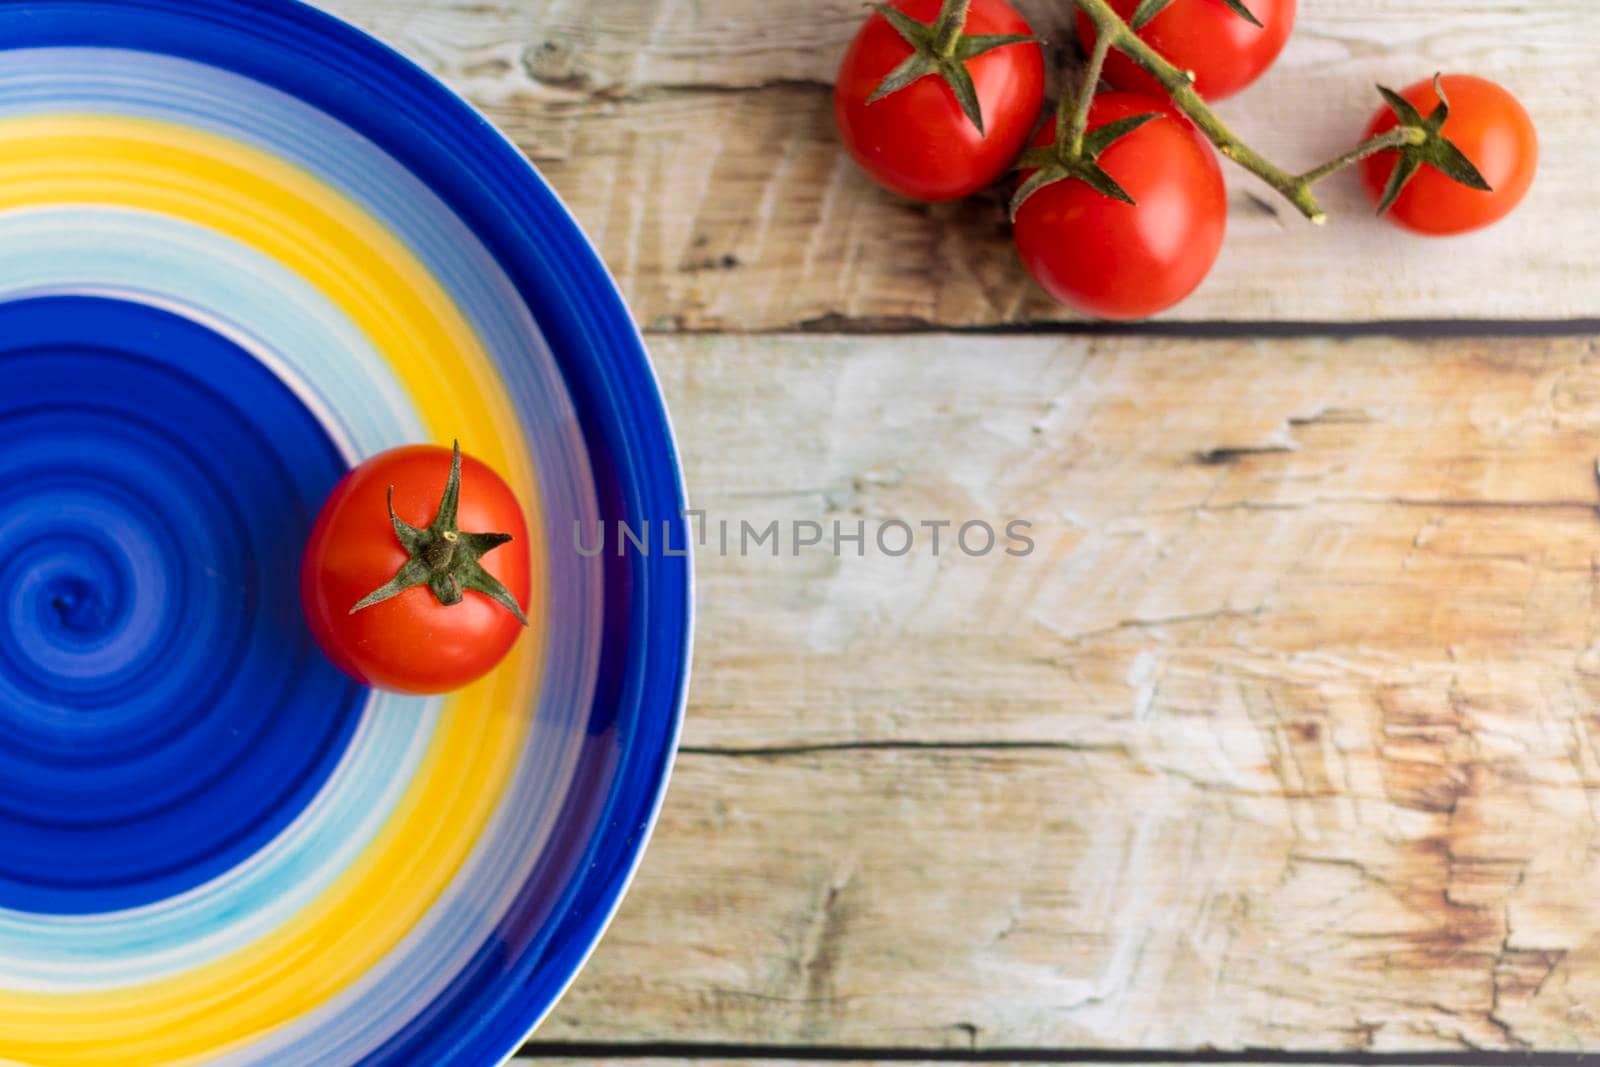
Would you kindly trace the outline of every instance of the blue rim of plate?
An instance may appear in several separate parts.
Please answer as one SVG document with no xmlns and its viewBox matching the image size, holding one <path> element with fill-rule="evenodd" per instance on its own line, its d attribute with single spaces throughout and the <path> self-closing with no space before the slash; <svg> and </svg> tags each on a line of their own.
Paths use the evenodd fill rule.
<svg viewBox="0 0 1600 1067">
<path fill-rule="evenodd" d="M 6 49 L 78 46 L 133 48 L 209 64 L 275 87 L 344 122 L 376 143 L 425 182 L 482 241 L 525 300 L 558 363 L 583 429 L 603 520 L 674 525 L 686 555 L 632 553 L 604 558 L 607 599 L 599 678 L 576 779 L 588 774 L 611 783 L 601 798 L 573 790 L 541 862 L 578 872 L 537 930 L 506 929 L 501 944 L 485 946 L 486 954 L 518 947 L 513 961 L 479 971 L 479 987 L 453 990 L 439 1001 L 457 1006 L 494 990 L 490 1009 L 475 1018 L 463 1012 L 412 1019 L 393 1046 L 428 1062 L 499 1063 L 512 1056 L 576 977 L 615 912 L 637 868 L 663 800 L 684 717 L 693 628 L 692 564 L 684 514 L 687 496 L 671 425 L 640 333 L 596 251 L 544 178 L 500 130 L 430 74 L 365 32 L 297 0 L 30 0 L 0 4 L 0 37 Z M 381 1050 L 375 1062 L 397 1062 Z M 241 48 L 241 35 L 257 47 Z"/>
</svg>

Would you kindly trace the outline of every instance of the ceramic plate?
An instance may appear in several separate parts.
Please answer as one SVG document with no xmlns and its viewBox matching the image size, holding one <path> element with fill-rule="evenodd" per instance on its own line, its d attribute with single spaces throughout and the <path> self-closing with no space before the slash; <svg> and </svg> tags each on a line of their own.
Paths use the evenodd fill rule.
<svg viewBox="0 0 1600 1067">
<path fill-rule="evenodd" d="M 50 0 L 0 4 L 0 1032 L 0 1060 L 33 1064 L 493 1064 L 506 1058 L 553 1003 L 593 946 L 633 871 L 663 791 L 681 716 L 690 628 L 689 560 L 660 552 L 589 558 L 574 549 L 574 530 L 667 523 L 684 544 L 681 479 L 661 401 L 639 338 L 602 266 L 558 201 L 508 141 L 427 75 L 373 40 L 305 6 L 231 0 Z M 322 498 L 349 466 L 392 445 L 454 438 L 500 471 L 528 505 L 536 586 L 532 631 L 486 681 L 441 700 L 375 694 L 343 678 L 316 650 L 300 617 L 295 579 L 300 548 Z"/>
</svg>

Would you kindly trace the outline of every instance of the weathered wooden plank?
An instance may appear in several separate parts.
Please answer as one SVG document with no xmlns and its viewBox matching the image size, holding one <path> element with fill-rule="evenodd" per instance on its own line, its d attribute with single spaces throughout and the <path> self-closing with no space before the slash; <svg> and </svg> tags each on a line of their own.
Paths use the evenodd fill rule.
<svg viewBox="0 0 1600 1067">
<path fill-rule="evenodd" d="M 442 3 L 438 0 L 337 0 L 328 6 L 393 42 L 480 104 L 538 162 L 594 237 L 641 320 L 652 329 L 737 330 L 916 322 L 963 326 L 1070 319 L 1033 286 L 1014 259 L 998 197 L 931 209 L 899 201 L 872 188 L 840 151 L 833 132 L 828 84 L 862 8 L 852 0 L 682 2 L 657 0 Z M 1375 102 L 1374 80 L 1398 85 L 1442 69 L 1471 70 L 1504 82 L 1526 102 L 1543 132 L 1544 161 L 1535 189 L 1514 220 L 1482 234 L 1441 243 L 1404 236 L 1374 219 L 1349 175 L 1325 187 L 1335 223 L 1324 232 L 1303 224 L 1242 172 L 1230 173 L 1233 209 L 1227 249 L 1207 285 L 1168 317 L 1190 320 L 1367 320 L 1405 318 L 1567 318 L 1600 314 L 1590 253 L 1600 240 L 1600 143 L 1590 135 L 1589 75 L 1600 60 L 1600 41 L 1587 0 L 1482 0 L 1444 5 L 1425 0 L 1305 0 L 1296 37 L 1277 68 L 1223 111 L 1253 142 L 1287 165 L 1309 165 L 1352 143 Z M 1061 56 L 1071 53 L 1065 3 L 1033 0 L 1022 5 Z"/>
<path fill-rule="evenodd" d="M 922 337 L 857 339 L 656 339 L 695 495 L 711 521 L 1033 518 L 1039 550 L 1027 557 L 867 553 L 699 557 L 700 637 L 685 753 L 641 877 L 601 949 L 540 1035 L 545 1040 L 663 1040 L 913 1047 L 1420 1049 L 1466 1046 L 1600 1049 L 1600 906 L 1589 889 L 1600 874 L 1600 535 L 1592 461 L 1600 446 L 1600 357 L 1587 339 L 1231 342 Z"/>
<path fill-rule="evenodd" d="M 706 556 L 698 573 L 703 600 L 691 745 L 737 745 L 755 735 L 783 744 L 823 744 L 905 736 L 907 702 L 917 707 L 914 736 L 923 740 L 1104 740 L 1133 714 L 1062 715 L 1062 698 L 1106 703 L 1139 652 L 1172 632 L 1257 651 L 1266 665 L 1297 655 L 1308 682 L 1341 666 L 1320 661 L 1338 652 L 1362 674 L 1425 663 L 1447 675 L 1480 654 L 1548 656 L 1565 667 L 1590 638 L 1588 569 L 1595 549 L 1593 455 L 1600 450 L 1600 367 L 1587 340 L 1285 341 L 1250 343 L 946 337 L 872 340 L 656 340 L 657 357 L 681 434 L 692 494 L 712 523 L 727 519 L 736 549 L 739 523 L 846 522 L 1031 519 L 1038 548 L 1030 558 L 969 558 L 945 544 L 936 559 L 924 531 L 920 549 L 902 558 L 820 552 Z M 1101 656 L 1108 647 L 1129 650 L 1114 672 L 1062 672 L 1080 648 Z M 1005 690 L 1005 715 L 973 720 Z"/>
</svg>

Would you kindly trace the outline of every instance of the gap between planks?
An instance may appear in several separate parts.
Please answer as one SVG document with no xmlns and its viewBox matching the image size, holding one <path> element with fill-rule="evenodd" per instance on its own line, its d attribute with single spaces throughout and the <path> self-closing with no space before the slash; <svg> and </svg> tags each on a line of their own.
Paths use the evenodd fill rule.
<svg viewBox="0 0 1600 1067">
<path fill-rule="evenodd" d="M 953 327 L 925 320 L 829 317 L 790 328 L 764 329 L 643 329 L 646 340 L 689 337 L 740 337 L 803 338 L 913 335 L 992 336 L 1067 336 L 1165 339 L 1230 340 L 1395 338 L 1405 340 L 1444 340 L 1474 338 L 1549 338 L 1582 337 L 1600 334 L 1600 318 L 1515 320 L 1511 319 L 1393 319 L 1358 321 L 1227 320 L 1081 321 L 1039 322 Z"/>
<path fill-rule="evenodd" d="M 1396 1053 L 1366 1053 L 1248 1049 L 1235 1052 L 1216 1050 L 1098 1049 L 1094 1048 L 967 1050 L 825 1046 L 800 1048 L 670 1042 L 643 1044 L 578 1043 L 529 1044 L 512 1064 L 574 1067 L 579 1064 L 624 1063 L 649 1067 L 696 1067 L 713 1064 L 752 1067 L 763 1064 L 842 1063 L 864 1067 L 868 1064 L 986 1064 L 1016 1067 L 1026 1064 L 1119 1064 L 1131 1067 L 1201 1064 L 1217 1067 L 1249 1067 L 1253 1065 L 1303 1065 L 1355 1067 L 1593 1067 L 1596 1054 L 1471 1051 Z"/>
</svg>

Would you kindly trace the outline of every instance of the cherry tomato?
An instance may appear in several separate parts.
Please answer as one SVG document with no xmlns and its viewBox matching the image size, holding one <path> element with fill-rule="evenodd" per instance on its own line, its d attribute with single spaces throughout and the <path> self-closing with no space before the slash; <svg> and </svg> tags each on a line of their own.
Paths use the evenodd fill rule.
<svg viewBox="0 0 1600 1067">
<path fill-rule="evenodd" d="M 881 185 L 903 196 L 928 202 L 963 198 L 988 186 L 1004 175 L 1031 133 L 1043 99 L 1044 70 L 1040 47 L 1034 42 L 1005 45 L 965 60 L 985 126 L 981 133 L 963 110 L 950 86 L 938 74 L 930 74 L 872 103 L 867 102 L 890 72 L 914 54 L 914 49 L 879 12 L 867 19 L 850 45 L 839 70 L 834 93 L 835 118 L 844 143 L 857 162 Z M 972 0 L 965 28 L 966 35 L 1032 34 L 1027 22 L 1004 0 Z M 893 7 L 920 22 L 931 24 L 940 15 L 940 0 L 894 0 Z"/>
<path fill-rule="evenodd" d="M 1440 133 L 1468 158 L 1491 187 L 1491 192 L 1470 188 L 1424 164 L 1408 182 L 1385 215 L 1396 224 L 1416 232 L 1433 235 L 1459 234 L 1486 226 L 1504 217 L 1521 201 L 1531 185 L 1537 168 L 1538 144 L 1533 122 L 1521 104 L 1505 89 L 1491 81 L 1471 75 L 1449 74 L 1440 78 L 1450 110 Z M 1361 162 L 1363 182 L 1374 204 L 1378 203 L 1396 163 L 1397 153 L 1384 151 Z M 1400 94 L 1427 117 L 1439 103 L 1431 78 L 1411 85 Z M 1369 137 L 1395 127 L 1399 119 L 1385 106 L 1372 118 L 1365 135 Z"/>
<path fill-rule="evenodd" d="M 525 627 L 521 617 L 531 593 L 526 521 L 514 493 L 493 470 L 470 456 L 461 457 L 457 522 L 437 524 L 452 466 L 452 450 L 431 446 L 406 446 L 375 455 L 349 472 L 332 491 L 314 526 L 302 560 L 301 597 L 306 619 L 318 643 L 335 664 L 362 683 L 408 693 L 438 693 L 458 688 L 486 674 L 506 655 Z M 352 612 L 412 565 L 415 556 L 441 565 L 416 576 L 426 579 Z M 394 514 L 432 545 L 449 544 L 448 560 L 440 560 L 440 549 L 425 546 L 414 553 L 403 546 L 390 516 L 387 496 L 392 485 Z M 510 541 L 488 548 L 472 534 L 510 534 Z M 497 584 L 510 598 L 498 603 L 478 587 L 492 589 Z M 457 603 L 442 603 L 438 590 L 460 598 Z M 467 555 L 472 555 L 489 580 L 473 571 Z M 443 537 L 446 525 L 457 531 L 454 540 Z"/>
<path fill-rule="evenodd" d="M 1089 130 L 1120 119 L 1155 112 L 1162 115 L 1110 144 L 1098 157 L 1099 166 L 1137 202 L 1134 206 L 1112 199 L 1079 180 L 1065 180 L 1042 187 L 1022 203 L 1015 219 L 1014 238 L 1021 257 L 1031 274 L 1055 298 L 1086 313 L 1115 320 L 1147 317 L 1182 300 L 1205 278 L 1220 252 L 1226 224 L 1226 192 L 1215 150 L 1167 101 L 1131 93 L 1109 92 L 1096 97 L 1089 114 Z M 1054 131 L 1047 125 L 1034 140 L 1035 145 L 1050 145 Z"/>
<path fill-rule="evenodd" d="M 1194 73 L 1196 91 L 1211 101 L 1234 95 L 1260 77 L 1280 54 L 1292 31 L 1296 13 L 1296 0 L 1243 0 L 1262 26 L 1254 25 L 1219 0 L 1176 0 L 1137 32 L 1139 37 L 1179 68 Z M 1108 56 L 1103 74 L 1115 88 L 1159 96 L 1165 94 L 1156 81 L 1123 53 L 1113 50 Z M 1078 37 L 1086 50 L 1092 47 L 1096 38 L 1094 25 L 1080 10 L 1077 16 Z M 1125 19 L 1131 18 L 1140 0 L 1109 0 L 1111 6 Z"/>
</svg>

